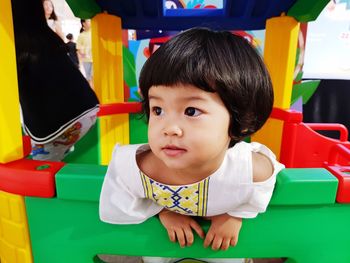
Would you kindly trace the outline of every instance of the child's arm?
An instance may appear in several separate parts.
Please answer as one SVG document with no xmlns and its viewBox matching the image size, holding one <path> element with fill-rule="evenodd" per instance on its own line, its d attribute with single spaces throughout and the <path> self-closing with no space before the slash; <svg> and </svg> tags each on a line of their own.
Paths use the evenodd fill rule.
<svg viewBox="0 0 350 263">
<path fill-rule="evenodd" d="M 268 157 L 263 154 L 253 152 L 252 154 L 253 174 L 253 181 L 256 182 L 262 182 L 267 180 L 273 175 L 274 169 L 273 165 Z"/>
<path fill-rule="evenodd" d="M 169 238 L 172 242 L 178 241 L 181 247 L 187 246 L 191 246 L 194 240 L 192 229 L 202 238 L 204 238 L 204 232 L 200 226 L 192 217 L 180 214 L 164 209 L 159 213 L 159 219 L 163 225 L 167 230 Z"/>
<path fill-rule="evenodd" d="M 204 247 L 211 246 L 214 251 L 219 249 L 226 250 L 231 246 L 235 246 L 238 242 L 238 238 L 242 223 L 242 219 L 240 218 L 231 216 L 227 214 L 220 214 L 222 215 L 213 216 L 209 218 L 211 221 L 211 225 L 204 241 Z"/>
<path fill-rule="evenodd" d="M 204 242 L 205 247 L 211 246 L 214 251 L 219 249 L 226 250 L 231 246 L 235 246 L 238 242 L 238 238 L 242 223 L 241 215 L 245 215 L 247 217 L 255 217 L 257 213 L 265 211 L 267 205 L 273 191 L 274 179 L 271 185 L 271 183 L 266 186 L 262 185 L 256 185 L 255 193 L 258 193 L 257 196 L 253 195 L 249 203 L 234 212 L 230 212 L 229 214 L 223 214 L 215 216 L 209 218 L 212 222 Z M 252 166 L 253 170 L 252 178 L 254 183 L 267 182 L 274 173 L 274 167 L 270 159 L 266 156 L 258 152 L 252 152 Z"/>
</svg>

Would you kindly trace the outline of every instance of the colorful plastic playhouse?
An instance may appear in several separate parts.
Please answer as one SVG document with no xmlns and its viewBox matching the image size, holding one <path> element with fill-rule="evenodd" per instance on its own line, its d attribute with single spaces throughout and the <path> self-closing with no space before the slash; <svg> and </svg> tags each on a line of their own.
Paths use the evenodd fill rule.
<svg viewBox="0 0 350 263">
<path fill-rule="evenodd" d="M 19 115 L 14 42 L 10 0 L 0 1 L 0 149 L 0 259 L 2 263 L 74 263 L 101 262 L 95 255 L 106 254 L 182 257 L 233 257 L 286 257 L 288 262 L 339 262 L 350 262 L 350 230 L 348 223 L 350 216 L 350 198 L 349 179 L 347 175 L 349 154 L 346 128 L 334 125 L 329 128 L 341 130 L 341 139 L 335 140 L 318 135 L 312 128 L 323 129 L 328 127 L 313 127 L 302 122 L 302 115 L 289 110 L 297 40 L 300 22 L 314 21 L 329 0 L 317 0 L 249 1 L 243 0 L 223 1 L 223 9 L 183 10 L 165 10 L 163 1 L 149 0 L 68 0 L 76 16 L 83 18 L 92 18 L 93 25 L 94 85 L 102 105 L 98 124 L 82 144 L 85 154 L 95 153 L 95 163 L 87 164 L 84 154 L 71 162 L 42 162 L 26 159 L 29 150 L 27 138 L 22 138 Z M 251 220 L 245 220 L 238 245 L 226 251 L 215 252 L 210 249 L 204 249 L 199 239 L 190 247 L 182 249 L 176 244 L 169 242 L 166 232 L 155 217 L 139 225 L 111 225 L 100 222 L 98 216 L 98 202 L 100 189 L 114 143 L 129 144 L 130 126 L 133 120 L 132 114 L 141 110 L 138 103 L 124 103 L 122 68 L 122 29 L 156 29 L 177 30 L 202 25 L 203 21 L 208 26 L 234 30 L 267 28 L 264 56 L 272 77 L 275 90 L 275 109 L 267 124 L 253 139 L 268 145 L 288 167 L 279 174 L 276 188 L 267 212 Z"/>
</svg>

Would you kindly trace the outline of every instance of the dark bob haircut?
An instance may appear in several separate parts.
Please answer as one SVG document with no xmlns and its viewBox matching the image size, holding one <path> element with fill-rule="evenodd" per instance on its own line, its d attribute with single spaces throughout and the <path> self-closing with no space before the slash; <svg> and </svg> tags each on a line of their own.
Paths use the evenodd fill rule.
<svg viewBox="0 0 350 263">
<path fill-rule="evenodd" d="M 230 114 L 230 121 L 229 134 L 231 138 L 231 146 L 235 143 L 252 134 L 261 128 L 269 116 L 273 106 L 273 91 L 270 76 L 262 59 L 253 47 L 243 38 L 226 31 L 214 31 L 204 28 L 193 28 L 179 34 L 162 45 L 145 63 L 141 72 L 139 80 L 139 85 L 143 99 L 143 109 L 148 118 L 150 113 L 148 91 L 153 86 L 175 86 L 180 84 L 191 85 L 208 92 L 217 92 Z"/>
</svg>

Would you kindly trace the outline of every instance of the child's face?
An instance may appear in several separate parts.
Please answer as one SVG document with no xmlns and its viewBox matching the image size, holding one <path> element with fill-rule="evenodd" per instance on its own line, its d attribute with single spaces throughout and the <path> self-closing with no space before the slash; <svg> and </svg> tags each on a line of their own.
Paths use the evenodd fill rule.
<svg viewBox="0 0 350 263">
<path fill-rule="evenodd" d="M 148 133 L 149 143 L 153 153 L 169 168 L 185 172 L 190 172 L 213 173 L 220 165 L 230 142 L 229 131 L 230 116 L 228 111 L 217 93 L 207 92 L 193 86 L 181 85 L 175 87 L 161 86 L 151 87 L 149 91 L 149 101 L 150 107 L 149 128 Z"/>
</svg>

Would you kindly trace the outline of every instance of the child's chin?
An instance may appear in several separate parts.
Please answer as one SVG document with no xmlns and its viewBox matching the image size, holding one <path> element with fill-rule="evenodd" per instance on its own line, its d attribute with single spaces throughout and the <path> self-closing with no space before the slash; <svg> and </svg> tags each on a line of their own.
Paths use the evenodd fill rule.
<svg viewBox="0 0 350 263">
<path fill-rule="evenodd" d="M 185 161 L 177 160 L 165 160 L 164 162 L 165 164 L 169 169 L 180 170 L 188 169 L 189 167 L 183 162 Z"/>
</svg>

